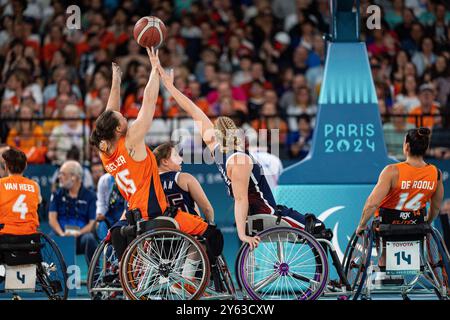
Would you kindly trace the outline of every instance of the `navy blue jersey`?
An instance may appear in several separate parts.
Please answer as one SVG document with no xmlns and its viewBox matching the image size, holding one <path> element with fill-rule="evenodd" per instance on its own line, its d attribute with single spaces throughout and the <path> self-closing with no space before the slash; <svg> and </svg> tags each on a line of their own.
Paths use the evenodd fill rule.
<svg viewBox="0 0 450 320">
<path fill-rule="evenodd" d="M 245 154 L 252 159 L 253 167 L 250 178 L 248 192 L 249 210 L 249 214 L 257 214 L 264 213 L 273 214 L 275 211 L 276 203 L 274 197 L 267 181 L 264 175 L 263 167 L 249 154 L 241 151 L 236 151 L 225 153 L 222 152 L 218 144 L 214 150 L 214 156 L 215 162 L 228 189 L 229 196 L 233 197 L 231 181 L 227 175 L 227 163 L 231 157 L 239 153 Z"/>
<path fill-rule="evenodd" d="M 177 207 L 183 211 L 193 214 L 198 215 L 195 209 L 195 203 L 188 192 L 184 191 L 177 183 L 178 175 L 179 177 L 180 172 L 172 171 L 168 171 L 170 172 L 161 173 L 160 178 L 167 200 L 170 206 Z"/>
</svg>

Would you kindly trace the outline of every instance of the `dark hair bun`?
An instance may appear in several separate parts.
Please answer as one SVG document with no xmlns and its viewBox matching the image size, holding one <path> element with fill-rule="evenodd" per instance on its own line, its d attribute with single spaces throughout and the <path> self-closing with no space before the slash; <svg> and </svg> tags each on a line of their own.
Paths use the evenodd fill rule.
<svg viewBox="0 0 450 320">
<path fill-rule="evenodd" d="M 417 132 L 419 136 L 429 136 L 431 134 L 431 130 L 429 128 L 425 127 L 421 127 L 420 129 L 419 127 Z"/>
</svg>

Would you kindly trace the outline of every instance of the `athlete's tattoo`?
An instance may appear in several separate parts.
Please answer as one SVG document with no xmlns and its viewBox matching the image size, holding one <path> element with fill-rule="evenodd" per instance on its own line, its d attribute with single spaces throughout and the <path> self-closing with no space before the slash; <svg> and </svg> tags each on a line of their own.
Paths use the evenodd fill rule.
<svg viewBox="0 0 450 320">
<path fill-rule="evenodd" d="M 129 147 L 128 152 L 131 157 L 133 157 L 135 153 L 135 149 L 134 148 L 130 148 Z"/>
</svg>

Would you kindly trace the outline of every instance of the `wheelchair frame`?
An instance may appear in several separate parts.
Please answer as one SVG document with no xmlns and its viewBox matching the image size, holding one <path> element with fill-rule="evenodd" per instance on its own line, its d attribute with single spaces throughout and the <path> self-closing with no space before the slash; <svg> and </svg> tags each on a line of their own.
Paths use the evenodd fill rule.
<svg viewBox="0 0 450 320">
<path fill-rule="evenodd" d="M 218 256 L 214 264 L 207 268 L 211 275 L 211 280 L 209 274 L 206 279 L 205 284 L 200 291 L 196 293 L 196 299 L 236 299 L 236 291 L 227 265 L 223 256 Z M 96 276 L 94 272 L 100 258 L 105 262 L 104 254 L 105 248 L 114 249 L 110 245 L 110 240 L 107 236 L 99 246 L 96 251 L 89 267 L 88 280 L 87 286 L 92 299 L 103 298 L 110 299 L 123 298 L 124 295 L 131 299 L 135 299 L 125 288 L 121 280 L 122 288 L 103 286 L 97 288 L 94 282 L 97 281 L 99 276 L 103 276 L 105 263 L 103 264 L 101 273 Z M 153 235 L 157 232 L 165 232 L 177 237 L 189 238 L 191 242 L 197 244 L 200 249 L 205 240 L 201 237 L 193 237 L 180 232 L 178 224 L 174 219 L 163 216 L 152 219 L 152 221 L 161 222 L 167 227 L 167 223 L 172 224 L 173 228 L 155 228 L 138 235 L 126 249 L 116 275 L 122 277 L 124 276 L 122 272 L 125 259 L 133 246 L 146 237 Z M 210 263 L 205 251 L 203 254 L 207 266 Z M 130 232 L 137 231 L 130 226 L 126 229 Z M 205 285 L 209 282 L 209 286 Z"/>
<path fill-rule="evenodd" d="M 55 242 L 47 235 L 41 232 L 37 232 L 40 236 L 41 242 L 40 240 L 39 249 L 42 260 L 41 262 L 33 263 L 32 264 L 36 265 L 36 284 L 33 292 L 44 292 L 50 300 L 66 300 L 68 296 L 67 277 L 67 268 L 63 256 Z M 36 244 L 7 244 L 3 250 L 9 250 L 13 251 L 17 250 L 24 251 L 36 250 Z M 3 288 L 0 293 L 11 293 L 14 300 L 20 300 L 21 298 L 19 294 L 20 290 L 8 291 Z M 57 261 L 47 261 L 46 256 L 49 253 L 45 252 L 47 245 L 55 256 Z M 51 279 L 50 274 L 55 272 L 61 274 L 63 279 Z M 2 245 L 0 245 L 0 250 L 2 250 Z M 35 288 L 39 285 L 40 289 Z M 62 291 L 62 295 L 58 293 Z M 59 265 L 55 265 L 56 262 Z M 29 292 L 27 289 L 25 292 Z"/>
<path fill-rule="evenodd" d="M 361 299 L 371 299 L 373 293 L 397 293 L 401 295 L 404 300 L 410 300 L 408 295 L 419 294 L 430 294 L 434 293 L 439 299 L 449 299 L 449 294 L 450 256 L 441 236 L 439 232 L 434 228 L 430 226 L 430 232 L 420 240 L 420 272 L 414 275 L 409 276 L 404 274 L 396 279 L 403 280 L 403 284 L 387 286 L 379 285 L 372 282 L 375 270 L 379 268 L 375 263 L 375 259 L 379 259 L 383 254 L 384 238 L 377 234 L 376 227 L 377 221 L 373 221 L 369 229 L 361 236 L 353 235 L 347 247 L 344 259 L 344 268 L 347 275 L 355 269 L 357 275 L 353 281 L 352 286 L 354 293 L 353 299 L 357 300 L 361 295 Z M 438 261 L 434 262 L 434 257 L 429 255 L 432 243 L 433 240 L 437 248 Z M 361 253 L 360 257 L 354 257 L 353 254 L 357 245 Z M 442 276 L 441 280 L 438 279 L 439 275 L 436 274 L 436 268 L 441 268 Z M 406 277 L 411 277 L 412 279 L 408 281 Z M 356 262 L 356 260 L 361 261 L 361 263 Z"/>
<path fill-rule="evenodd" d="M 352 294 L 349 283 L 335 249 L 331 242 L 324 238 L 316 237 L 301 229 L 292 227 L 288 222 L 281 217 L 265 214 L 256 214 L 248 217 L 247 226 L 247 233 L 251 235 L 257 235 L 261 237 L 267 236 L 271 234 L 282 234 L 292 233 L 303 238 L 317 252 L 320 257 L 323 269 L 322 274 L 324 275 L 320 281 L 318 290 L 310 296 L 304 295 L 306 299 L 298 298 L 293 289 L 292 291 L 296 299 L 301 300 L 314 300 L 320 297 L 337 297 L 343 300 L 347 300 Z M 244 297 L 258 300 L 261 299 L 249 286 L 248 281 L 242 277 L 246 277 L 243 270 L 249 250 L 249 246 L 245 243 L 241 247 L 238 253 L 235 266 L 237 281 L 240 289 L 243 293 Z M 277 253 L 271 257 L 276 258 L 274 264 L 274 268 L 282 265 L 289 270 L 290 265 L 283 255 L 282 242 L 277 245 Z M 339 276 L 339 282 L 334 282 L 330 281 L 329 276 L 329 271 L 328 254 L 330 254 L 331 260 Z M 313 283 L 315 281 L 299 276 L 292 272 L 292 277 L 302 281 Z M 278 269 L 278 276 L 274 275 L 272 280 L 276 282 L 276 277 L 283 276 L 287 276 L 283 270 Z M 254 224 L 259 220 L 263 220 L 257 223 L 256 229 Z M 268 286 L 270 282 L 264 285 Z"/>
</svg>

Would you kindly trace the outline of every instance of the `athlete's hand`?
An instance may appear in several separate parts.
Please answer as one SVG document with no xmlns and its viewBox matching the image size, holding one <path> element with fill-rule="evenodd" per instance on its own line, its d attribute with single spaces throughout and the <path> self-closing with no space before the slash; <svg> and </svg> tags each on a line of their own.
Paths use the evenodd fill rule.
<svg viewBox="0 0 450 320">
<path fill-rule="evenodd" d="M 113 62 L 112 63 L 112 75 L 113 81 L 121 81 L 122 73 L 122 72 L 119 65 L 117 63 Z"/>
<path fill-rule="evenodd" d="M 367 228 L 368 227 L 364 226 L 358 225 L 358 227 L 356 231 L 357 236 L 361 236 Z"/>
<path fill-rule="evenodd" d="M 155 51 L 154 47 L 149 48 L 151 49 L 147 48 L 146 49 L 149 56 L 150 61 L 152 68 L 152 70 L 156 68 L 157 68 L 158 65 L 160 65 L 159 56 L 159 51 L 157 50 Z"/>
<path fill-rule="evenodd" d="M 245 242 L 249 244 L 251 250 L 255 249 L 258 245 L 261 240 L 259 236 L 249 237 L 251 236 L 244 236 L 240 237 L 241 241 Z"/>
<path fill-rule="evenodd" d="M 173 87 L 174 87 L 174 70 L 172 69 L 168 72 L 165 71 L 160 64 L 157 67 L 157 69 L 160 75 L 160 78 L 166 88 L 169 89 Z"/>
</svg>

